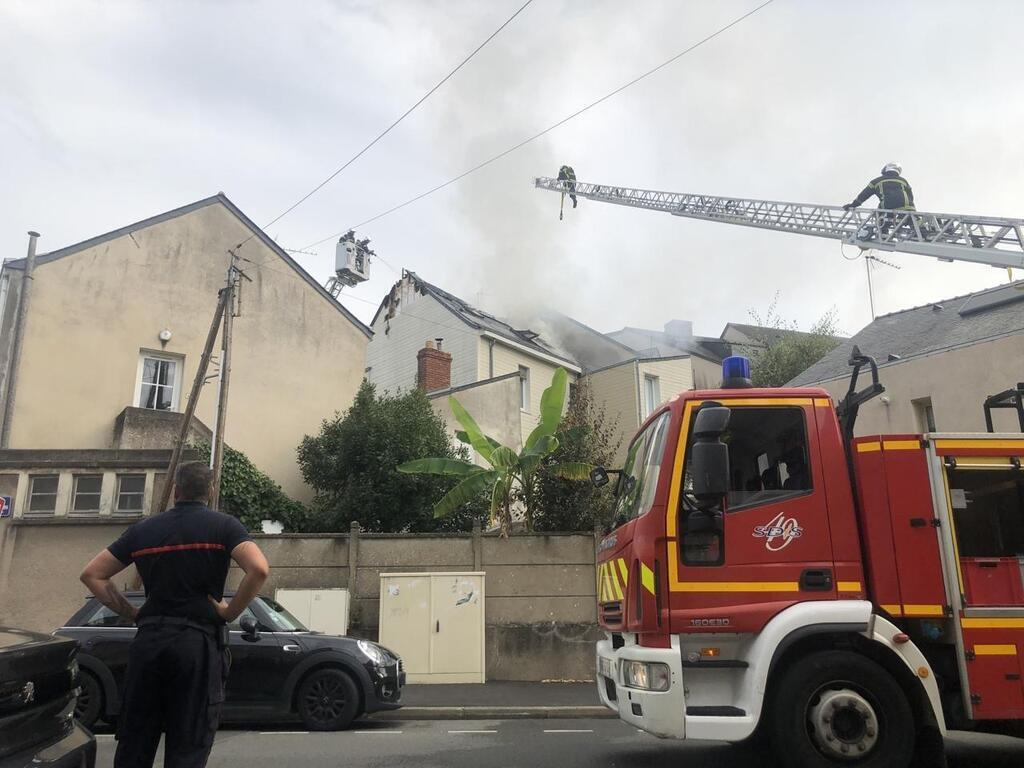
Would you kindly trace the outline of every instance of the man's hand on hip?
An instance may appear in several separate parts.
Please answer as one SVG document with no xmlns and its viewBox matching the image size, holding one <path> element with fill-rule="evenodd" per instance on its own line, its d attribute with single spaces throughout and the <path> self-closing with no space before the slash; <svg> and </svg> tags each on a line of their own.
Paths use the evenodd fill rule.
<svg viewBox="0 0 1024 768">
<path fill-rule="evenodd" d="M 230 623 L 237 619 L 239 614 L 234 612 L 227 601 L 223 599 L 217 601 L 213 596 L 208 596 L 209 601 L 213 606 L 220 618 L 227 623 Z"/>
</svg>

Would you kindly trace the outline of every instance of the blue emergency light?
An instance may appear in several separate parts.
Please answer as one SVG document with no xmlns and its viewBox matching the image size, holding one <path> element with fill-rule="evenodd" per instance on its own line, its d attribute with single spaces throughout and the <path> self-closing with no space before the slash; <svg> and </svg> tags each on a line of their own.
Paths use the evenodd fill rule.
<svg viewBox="0 0 1024 768">
<path fill-rule="evenodd" d="M 722 381 L 722 388 L 748 388 L 753 386 L 750 376 L 750 362 L 748 358 L 741 356 L 731 356 L 724 359 L 722 365 L 723 376 Z"/>
</svg>

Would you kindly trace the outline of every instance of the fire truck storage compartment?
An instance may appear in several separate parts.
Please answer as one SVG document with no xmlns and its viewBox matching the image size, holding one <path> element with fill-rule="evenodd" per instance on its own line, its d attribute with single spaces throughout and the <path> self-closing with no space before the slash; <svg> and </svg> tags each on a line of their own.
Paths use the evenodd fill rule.
<svg viewBox="0 0 1024 768">
<path fill-rule="evenodd" d="M 962 557 L 961 562 L 965 599 L 968 605 L 977 606 L 1024 606 L 1024 584 L 1022 584 L 1022 572 L 1024 572 L 1024 556 L 1011 557 L 986 558 L 976 557 Z"/>
<path fill-rule="evenodd" d="M 942 617 L 948 604 L 945 594 L 937 529 L 938 523 L 932 502 L 926 454 L 918 435 L 892 435 L 860 438 L 854 444 L 858 492 L 862 505 L 864 534 L 868 544 L 866 556 L 875 601 L 886 611 L 895 617 Z"/>
</svg>

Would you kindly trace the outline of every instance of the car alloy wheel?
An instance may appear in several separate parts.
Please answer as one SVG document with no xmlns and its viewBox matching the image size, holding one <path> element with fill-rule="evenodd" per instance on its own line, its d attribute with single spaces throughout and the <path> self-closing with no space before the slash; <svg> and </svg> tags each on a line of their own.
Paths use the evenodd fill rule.
<svg viewBox="0 0 1024 768">
<path fill-rule="evenodd" d="M 337 668 L 317 669 L 309 675 L 300 686 L 297 697 L 297 707 L 300 715 L 309 730 L 337 730 L 347 727 L 355 717 L 359 706 L 359 697 L 357 688 L 349 675 Z"/>
</svg>

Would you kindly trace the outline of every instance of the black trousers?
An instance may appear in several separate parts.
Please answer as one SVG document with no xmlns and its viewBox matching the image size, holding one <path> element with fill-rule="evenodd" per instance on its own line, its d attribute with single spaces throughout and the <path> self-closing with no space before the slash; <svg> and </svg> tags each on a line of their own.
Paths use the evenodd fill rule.
<svg viewBox="0 0 1024 768">
<path fill-rule="evenodd" d="M 153 765 L 161 734 L 166 734 L 164 768 L 201 768 L 206 765 L 217 728 L 224 697 L 224 685 L 227 675 L 227 656 L 218 643 L 217 630 L 188 624 L 153 623 L 141 626 L 130 648 L 129 660 L 117 730 L 118 744 L 114 761 L 114 768 L 149 768 Z"/>
</svg>

